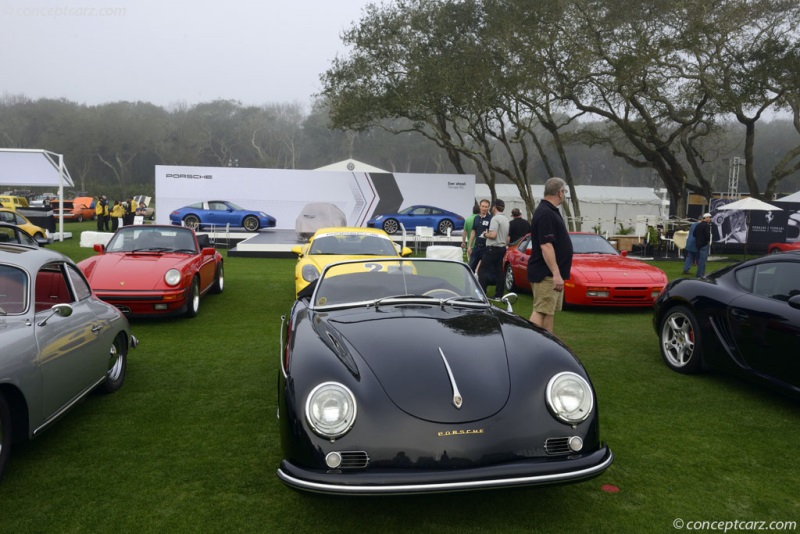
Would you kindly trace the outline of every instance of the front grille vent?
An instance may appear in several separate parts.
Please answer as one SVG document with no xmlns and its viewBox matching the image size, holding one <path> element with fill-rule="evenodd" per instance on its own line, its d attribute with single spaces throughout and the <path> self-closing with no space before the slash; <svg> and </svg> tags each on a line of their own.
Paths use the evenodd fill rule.
<svg viewBox="0 0 800 534">
<path fill-rule="evenodd" d="M 369 455 L 364 451 L 343 451 L 339 453 L 342 458 L 342 462 L 339 469 L 359 469 L 366 468 L 369 463 Z"/>
<path fill-rule="evenodd" d="M 572 452 L 569 446 L 570 437 L 560 437 L 558 438 L 550 438 L 545 441 L 545 451 L 549 454 L 557 455 L 562 454 L 571 454 Z"/>
</svg>

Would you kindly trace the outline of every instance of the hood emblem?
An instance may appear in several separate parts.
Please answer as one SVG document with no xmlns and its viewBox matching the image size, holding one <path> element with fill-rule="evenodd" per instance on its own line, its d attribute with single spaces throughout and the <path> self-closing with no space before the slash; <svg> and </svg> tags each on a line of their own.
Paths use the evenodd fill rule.
<svg viewBox="0 0 800 534">
<path fill-rule="evenodd" d="M 125 286 L 125 281 L 120 281 L 120 286 Z"/>
<path fill-rule="evenodd" d="M 442 359 L 444 363 L 451 385 L 453 396 L 452 403 L 457 409 L 461 409 L 463 403 L 463 399 L 459 391 L 454 377 L 450 367 L 441 347 L 439 347 L 439 351 Z"/>
</svg>

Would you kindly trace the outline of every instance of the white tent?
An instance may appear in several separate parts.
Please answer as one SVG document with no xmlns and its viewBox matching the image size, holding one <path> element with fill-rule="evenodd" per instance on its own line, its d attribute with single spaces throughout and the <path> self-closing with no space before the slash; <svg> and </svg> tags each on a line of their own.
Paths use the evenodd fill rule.
<svg viewBox="0 0 800 534">
<path fill-rule="evenodd" d="M 652 188 L 638 187 L 585 186 L 587 185 L 574 186 L 580 202 L 582 230 L 589 231 L 594 227 L 599 227 L 601 233 L 618 234 L 620 222 L 625 228 L 633 227 L 637 235 L 641 236 L 645 235 L 647 225 L 653 226 L 667 217 L 662 212 L 662 202 Z M 506 206 L 505 210 L 508 214 L 514 208 L 518 208 L 525 214 L 525 205 L 515 184 L 496 184 L 497 197 L 505 201 Z M 476 184 L 476 201 L 489 197 L 489 187 L 485 184 Z M 543 195 L 544 185 L 531 185 L 531 192 L 537 206 Z"/>
<path fill-rule="evenodd" d="M 319 171 L 340 171 L 363 172 L 376 172 L 385 173 L 389 172 L 353 159 L 347 159 L 345 160 L 315 169 Z"/>
<path fill-rule="evenodd" d="M 795 193 L 779 199 L 775 200 L 775 202 L 800 202 L 800 191 L 799 191 Z"/>
<path fill-rule="evenodd" d="M 9 186 L 58 186 L 59 203 L 63 201 L 64 195 L 63 191 L 64 185 L 73 186 L 73 182 L 63 161 L 63 155 L 40 149 L 10 149 L 0 148 L 0 185 Z M 63 209 L 59 220 L 59 228 L 60 240 L 63 240 Z"/>
</svg>

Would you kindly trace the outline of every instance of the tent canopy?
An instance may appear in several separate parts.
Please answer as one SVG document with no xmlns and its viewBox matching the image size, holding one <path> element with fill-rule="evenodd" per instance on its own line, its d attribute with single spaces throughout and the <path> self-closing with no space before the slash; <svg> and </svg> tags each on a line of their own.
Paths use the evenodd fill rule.
<svg viewBox="0 0 800 534">
<path fill-rule="evenodd" d="M 347 159 L 339 162 L 315 169 L 319 171 L 340 171 L 363 172 L 375 172 L 385 173 L 389 172 L 353 159 Z"/>
<path fill-rule="evenodd" d="M 62 184 L 62 175 L 59 169 L 59 155 L 45 150 L 33 149 L 0 149 L 0 183 L 4 186 L 58 186 Z M 73 182 L 65 166 L 63 166 L 63 184 L 73 187 Z"/>
<path fill-rule="evenodd" d="M 775 202 L 800 202 L 800 191 L 799 191 L 792 194 L 782 198 L 775 200 Z"/>
<path fill-rule="evenodd" d="M 575 188 L 580 204 L 583 231 L 591 231 L 591 227 L 600 227 L 600 233 L 617 234 L 620 222 L 625 228 L 633 227 L 637 235 L 645 235 L 647 225 L 653 226 L 666 218 L 662 212 L 662 202 L 651 187 L 617 187 L 580 185 Z M 506 203 L 505 213 L 510 213 L 511 209 L 517 208 L 525 214 L 525 205 L 515 184 L 496 184 L 496 195 Z M 485 184 L 476 184 L 476 201 L 489 198 L 489 187 Z M 544 185 L 531 185 L 530 190 L 537 206 L 543 196 Z"/>
</svg>

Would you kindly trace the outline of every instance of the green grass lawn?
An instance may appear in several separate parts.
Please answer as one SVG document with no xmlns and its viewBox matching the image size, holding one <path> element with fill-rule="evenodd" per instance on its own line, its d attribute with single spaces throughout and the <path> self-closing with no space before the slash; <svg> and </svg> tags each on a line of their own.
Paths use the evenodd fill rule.
<svg viewBox="0 0 800 534">
<path fill-rule="evenodd" d="M 689 377 L 670 372 L 661 360 L 649 309 L 634 311 L 568 309 L 557 316 L 555 331 L 582 359 L 597 389 L 602 434 L 616 455 L 615 464 L 599 478 L 572 485 L 432 496 L 347 498 L 300 494 L 285 487 L 274 474 L 281 458 L 276 419 L 276 391 L 281 315 L 288 312 L 293 300 L 293 260 L 226 257 L 225 293 L 203 297 L 197 319 L 131 321 L 141 344 L 130 356 L 125 386 L 113 396 L 91 396 L 40 437 L 15 449 L 4 480 L 0 484 L 0 532 L 373 532 L 674 532 L 673 521 L 800 520 L 800 484 L 794 456 L 800 419 L 797 403 L 730 377 L 712 373 Z M 74 238 L 51 246 L 78 261 L 94 253 L 79 247 L 78 231 L 92 228 L 92 222 L 67 225 Z M 514 311 L 525 318 L 531 314 L 531 296 L 522 295 Z M 672 279 L 680 274 L 679 262 L 656 261 Z M 603 491 L 604 484 L 618 487 L 618 492 Z"/>
</svg>

